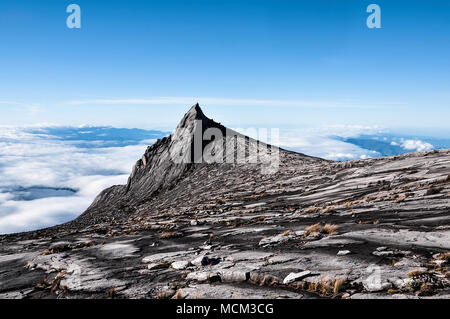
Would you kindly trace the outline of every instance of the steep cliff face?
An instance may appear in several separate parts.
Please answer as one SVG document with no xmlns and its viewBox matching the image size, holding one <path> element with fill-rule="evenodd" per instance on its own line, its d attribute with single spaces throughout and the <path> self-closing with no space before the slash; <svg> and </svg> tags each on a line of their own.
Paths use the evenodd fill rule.
<svg viewBox="0 0 450 319">
<path fill-rule="evenodd" d="M 167 187 L 178 180 L 190 167 L 194 163 L 203 163 L 202 155 L 205 144 L 202 140 L 203 133 L 208 129 L 212 128 L 216 128 L 224 132 L 226 128 L 221 125 L 206 117 L 197 103 L 186 113 L 173 134 L 161 140 L 158 140 L 154 145 L 150 146 L 140 160 L 136 164 L 129 179 L 125 190 L 134 194 L 140 194 L 144 192 L 151 195 L 159 189 Z"/>
<path fill-rule="evenodd" d="M 135 211 L 137 206 L 147 201 L 161 191 L 174 186 L 189 171 L 195 166 L 204 163 L 203 153 L 208 146 L 209 153 L 213 152 L 216 144 L 234 151 L 234 145 L 227 145 L 222 138 L 217 140 L 217 136 L 211 136 L 211 140 L 202 140 L 205 132 L 212 129 L 224 136 L 229 135 L 238 136 L 242 135 L 229 129 L 205 116 L 199 105 L 196 104 L 186 113 L 176 128 L 173 134 L 160 140 L 148 147 L 142 158 L 137 161 L 125 186 L 114 186 L 102 192 L 88 209 L 76 221 L 85 224 L 103 222 L 113 218 L 124 217 Z"/>
</svg>

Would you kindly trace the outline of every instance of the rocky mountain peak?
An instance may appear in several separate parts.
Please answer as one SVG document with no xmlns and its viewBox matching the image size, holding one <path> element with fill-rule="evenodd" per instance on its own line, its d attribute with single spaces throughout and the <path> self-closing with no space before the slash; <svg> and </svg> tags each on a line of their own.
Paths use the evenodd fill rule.
<svg viewBox="0 0 450 319">
<path fill-rule="evenodd" d="M 225 130 L 225 127 L 211 119 L 206 116 L 203 112 L 199 104 L 197 103 L 191 107 L 187 113 L 185 114 L 176 128 L 173 136 L 174 140 L 182 135 L 183 137 L 187 137 L 184 132 L 186 129 L 190 136 L 196 133 L 203 133 L 207 129 L 213 127 L 220 128 L 221 130 Z M 200 130 L 199 124 L 201 124 L 201 131 L 196 132 L 197 126 Z M 178 132 L 183 130 L 183 133 Z M 181 139 L 184 140 L 184 138 Z"/>
<path fill-rule="evenodd" d="M 127 191 L 137 187 L 141 188 L 143 183 L 147 184 L 151 180 L 152 185 L 165 186 L 177 180 L 191 164 L 200 162 L 195 157 L 197 153 L 201 154 L 202 149 L 199 150 L 195 148 L 203 148 L 202 137 L 205 130 L 212 127 L 216 127 L 225 130 L 224 127 L 205 116 L 198 103 L 189 109 L 176 128 L 173 134 L 158 141 L 147 149 L 142 158 L 137 162 L 129 179 L 127 187 Z M 140 179 L 145 179 L 141 183 Z"/>
<path fill-rule="evenodd" d="M 202 110 L 199 104 L 198 103 L 194 105 L 189 109 L 189 110 L 183 117 L 179 124 L 178 123 L 177 129 L 182 128 L 188 127 L 190 123 L 196 120 L 210 120 L 205 115 Z"/>
<path fill-rule="evenodd" d="M 87 211 L 81 217 L 82 219 L 86 215 L 94 215 L 104 217 L 110 213 L 105 210 L 112 211 L 123 211 L 134 203 L 144 202 L 149 199 L 162 190 L 166 189 L 177 183 L 193 165 L 198 164 L 203 162 L 202 155 L 203 150 L 209 141 L 203 141 L 203 133 L 210 128 L 218 128 L 224 135 L 227 129 L 220 124 L 205 116 L 198 102 L 188 110 L 176 128 L 173 134 L 158 140 L 152 145 L 148 147 L 142 157 L 136 163 L 129 178 L 126 186 L 115 186 L 102 192 Z"/>
<path fill-rule="evenodd" d="M 221 163 L 220 170 L 225 171 L 236 164 L 245 164 L 246 169 L 260 169 L 265 172 L 271 172 L 273 167 L 277 167 L 280 158 L 279 154 L 283 153 L 281 157 L 286 156 L 286 151 L 274 149 L 270 145 L 257 141 L 225 127 L 206 116 L 198 103 L 189 109 L 171 135 L 158 140 L 146 150 L 141 159 L 137 161 L 128 180 L 127 185 L 119 186 L 114 186 L 102 192 L 84 214 L 79 217 L 85 220 L 94 219 L 94 223 L 109 219 L 113 216 L 126 216 L 133 212 L 140 205 L 173 188 L 186 178 L 189 174 L 206 165 Z M 313 160 L 301 154 L 290 155 L 303 160 Z"/>
</svg>

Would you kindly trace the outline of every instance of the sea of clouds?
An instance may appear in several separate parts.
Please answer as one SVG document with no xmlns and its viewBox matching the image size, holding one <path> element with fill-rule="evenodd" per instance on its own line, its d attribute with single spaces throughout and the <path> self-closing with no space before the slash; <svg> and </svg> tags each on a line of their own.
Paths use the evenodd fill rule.
<svg viewBox="0 0 450 319">
<path fill-rule="evenodd" d="M 338 126 L 328 126 L 312 128 L 294 129 L 279 129 L 278 141 L 274 141 L 270 135 L 270 130 L 262 131 L 267 133 L 261 135 L 259 131 L 250 129 L 235 129 L 241 133 L 266 142 L 278 145 L 283 148 L 313 156 L 337 161 L 341 161 L 362 159 L 403 154 L 408 152 L 425 151 L 435 149 L 432 144 L 416 138 L 408 138 L 390 134 L 387 130 L 377 127 L 353 125 L 347 126 L 340 125 Z M 450 141 L 444 139 L 443 144 L 450 147 Z"/>
<path fill-rule="evenodd" d="M 113 185 L 126 183 L 129 174 L 136 160 L 141 157 L 147 146 L 153 143 L 157 137 L 164 136 L 163 132 L 159 133 L 142 131 L 141 136 L 128 139 L 126 130 L 119 134 L 111 128 L 37 128 L 0 127 L 0 234 L 32 230 L 69 221 L 80 215 L 103 189 Z M 113 138 L 107 139 L 109 133 Z"/>
<path fill-rule="evenodd" d="M 0 234 L 33 230 L 70 221 L 82 213 L 102 190 L 115 184 L 125 184 L 135 162 L 156 139 L 168 135 L 168 132 L 131 129 L 120 129 L 108 127 L 75 127 L 35 126 L 33 127 L 0 127 Z M 433 144 L 421 140 L 387 135 L 376 128 L 353 126 L 355 127 L 329 127 L 318 129 L 280 130 L 279 146 L 309 155 L 334 160 L 349 160 L 428 150 L 433 148 Z M 249 131 L 240 129 L 244 134 Z"/>
</svg>

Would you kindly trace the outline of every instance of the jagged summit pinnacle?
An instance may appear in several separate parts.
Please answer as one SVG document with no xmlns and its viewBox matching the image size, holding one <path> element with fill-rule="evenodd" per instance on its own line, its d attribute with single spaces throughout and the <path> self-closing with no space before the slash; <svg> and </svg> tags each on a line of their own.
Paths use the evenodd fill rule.
<svg viewBox="0 0 450 319">
<path fill-rule="evenodd" d="M 182 119 L 178 125 L 173 135 L 176 135 L 176 131 L 181 128 L 193 128 L 195 125 L 194 121 L 201 121 L 202 123 L 203 128 L 206 129 L 210 127 L 218 127 L 225 128 L 220 125 L 220 124 L 215 122 L 211 119 L 206 116 L 198 103 L 197 103 L 191 107 L 188 112 L 184 115 Z"/>
<path fill-rule="evenodd" d="M 186 114 L 185 114 L 180 122 L 180 125 L 185 119 L 196 120 L 209 119 L 204 113 L 199 104 L 200 103 L 197 103 L 191 107 Z"/>
<path fill-rule="evenodd" d="M 106 210 L 110 211 L 127 208 L 138 202 L 146 201 L 160 191 L 173 185 L 184 176 L 184 175 L 194 164 L 199 162 L 199 157 L 195 154 L 202 154 L 203 149 L 208 142 L 202 140 L 203 133 L 209 128 L 217 128 L 225 134 L 227 129 L 220 124 L 215 122 L 204 114 L 198 102 L 190 108 L 188 112 L 184 115 L 174 132 L 168 136 L 158 140 L 152 145 L 148 147 L 142 158 L 138 160 L 133 169 L 126 186 L 115 186 L 104 191 L 99 195 L 91 206 L 81 217 L 82 219 L 87 215 L 104 216 L 109 214 Z M 196 138 L 200 140 L 200 143 L 194 143 Z"/>
<path fill-rule="evenodd" d="M 196 118 L 199 119 L 205 117 L 206 117 L 201 108 L 199 104 L 200 103 L 196 103 L 196 104 L 192 106 L 186 114 L 186 115 L 191 114 L 195 114 Z"/>
<path fill-rule="evenodd" d="M 158 140 L 146 150 L 141 159 L 137 161 L 128 180 L 127 185 L 119 186 L 114 186 L 102 192 L 84 214 L 80 215 L 80 219 L 90 218 L 98 221 L 111 219 L 111 216 L 126 216 L 139 205 L 148 201 L 156 196 L 161 192 L 169 190 L 185 178 L 188 173 L 201 166 L 213 163 L 228 163 L 231 157 L 231 164 L 237 163 L 237 158 L 242 154 L 250 153 L 250 147 L 245 145 L 251 140 L 254 146 L 257 142 L 261 147 L 261 152 L 257 151 L 257 155 L 252 154 L 252 159 L 260 159 L 267 158 L 266 152 L 269 145 L 251 139 L 222 125 L 207 117 L 203 112 L 198 102 L 190 108 L 171 135 Z M 244 148 L 238 153 L 241 141 L 244 141 Z M 222 161 L 211 162 L 204 158 L 212 159 L 222 159 Z M 238 136 L 240 138 L 240 142 L 236 141 Z M 223 165 L 224 169 L 228 165 Z"/>
</svg>

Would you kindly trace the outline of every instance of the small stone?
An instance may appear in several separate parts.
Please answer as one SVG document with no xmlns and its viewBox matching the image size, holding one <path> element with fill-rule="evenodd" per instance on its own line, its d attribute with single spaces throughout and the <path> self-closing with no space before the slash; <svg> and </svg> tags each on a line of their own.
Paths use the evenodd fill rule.
<svg viewBox="0 0 450 319">
<path fill-rule="evenodd" d="M 284 235 L 286 234 L 280 234 L 273 237 L 264 238 L 260 240 L 259 245 L 260 246 L 265 247 L 267 246 L 278 245 L 282 243 L 286 242 L 296 237 L 290 234 Z"/>
<path fill-rule="evenodd" d="M 185 251 L 180 251 L 178 252 L 173 252 L 159 253 L 147 256 L 142 259 L 143 264 L 144 263 L 152 263 L 164 261 L 168 262 L 173 260 L 177 258 L 175 257 L 180 257 L 189 254 Z"/>
<path fill-rule="evenodd" d="M 203 262 L 206 257 L 207 256 L 201 256 L 191 261 L 191 264 L 195 266 L 198 266 L 199 267 L 203 265 Z"/>
<path fill-rule="evenodd" d="M 383 251 L 387 249 L 388 248 L 383 246 L 381 247 L 376 248 L 377 251 Z"/>
<path fill-rule="evenodd" d="M 190 222 L 191 226 L 197 226 L 198 224 L 197 220 L 193 220 Z"/>
<path fill-rule="evenodd" d="M 306 232 L 307 231 L 301 230 L 299 231 L 297 231 L 296 230 L 295 235 L 299 237 L 303 236 Z"/>
<path fill-rule="evenodd" d="M 376 256 L 383 257 L 385 257 L 393 255 L 395 253 L 392 251 L 374 251 L 372 254 Z"/>
<path fill-rule="evenodd" d="M 304 278 L 305 278 L 312 274 L 311 273 L 310 271 L 302 271 L 304 272 L 296 273 L 291 273 L 283 280 L 283 284 L 288 284 L 297 281 L 301 280 Z"/>
<path fill-rule="evenodd" d="M 65 241 L 59 241 L 61 242 L 56 242 L 50 245 L 49 249 L 62 249 L 69 246 L 70 244 L 69 242 Z"/>
<path fill-rule="evenodd" d="M 212 257 L 210 258 L 207 256 L 203 255 L 191 261 L 191 265 L 192 264 L 199 267 L 201 266 L 214 265 L 215 265 L 219 263 L 221 259 Z"/>
<path fill-rule="evenodd" d="M 189 265 L 190 264 L 189 261 L 176 261 L 171 264 L 171 267 L 174 269 L 181 270 L 186 269 Z"/>
<path fill-rule="evenodd" d="M 342 250 L 338 252 L 337 255 L 338 256 L 344 256 L 352 253 L 351 252 L 350 250 Z"/>
<path fill-rule="evenodd" d="M 148 264 L 147 268 L 150 270 L 157 269 L 157 268 L 159 265 L 160 264 L 152 263 L 150 264 Z"/>
<path fill-rule="evenodd" d="M 375 292 L 382 291 L 388 289 L 392 287 L 392 283 L 388 282 L 379 282 L 372 280 L 368 280 L 363 283 L 365 289 L 370 292 Z"/>
<path fill-rule="evenodd" d="M 412 278 L 408 278 L 402 279 L 399 278 L 399 279 L 391 281 L 395 287 L 399 289 L 403 289 L 407 287 L 408 287 L 409 284 L 414 281 Z"/>
<path fill-rule="evenodd" d="M 193 280 L 201 282 L 207 281 L 210 277 L 210 273 L 208 272 L 190 272 L 186 277 L 187 280 Z"/>
<path fill-rule="evenodd" d="M 250 272 L 242 269 L 233 270 L 235 269 L 232 270 L 223 270 L 219 272 L 219 276 L 220 276 L 222 282 L 244 282 L 250 279 Z"/>
<path fill-rule="evenodd" d="M 150 270 L 154 270 L 158 269 L 167 268 L 168 266 L 167 264 L 161 263 L 152 263 L 148 264 L 147 268 Z"/>
<path fill-rule="evenodd" d="M 308 236 L 310 237 L 307 237 L 311 240 L 319 240 L 323 238 L 324 236 L 324 235 L 320 233 L 315 233 L 317 234 L 312 234 Z"/>
</svg>

